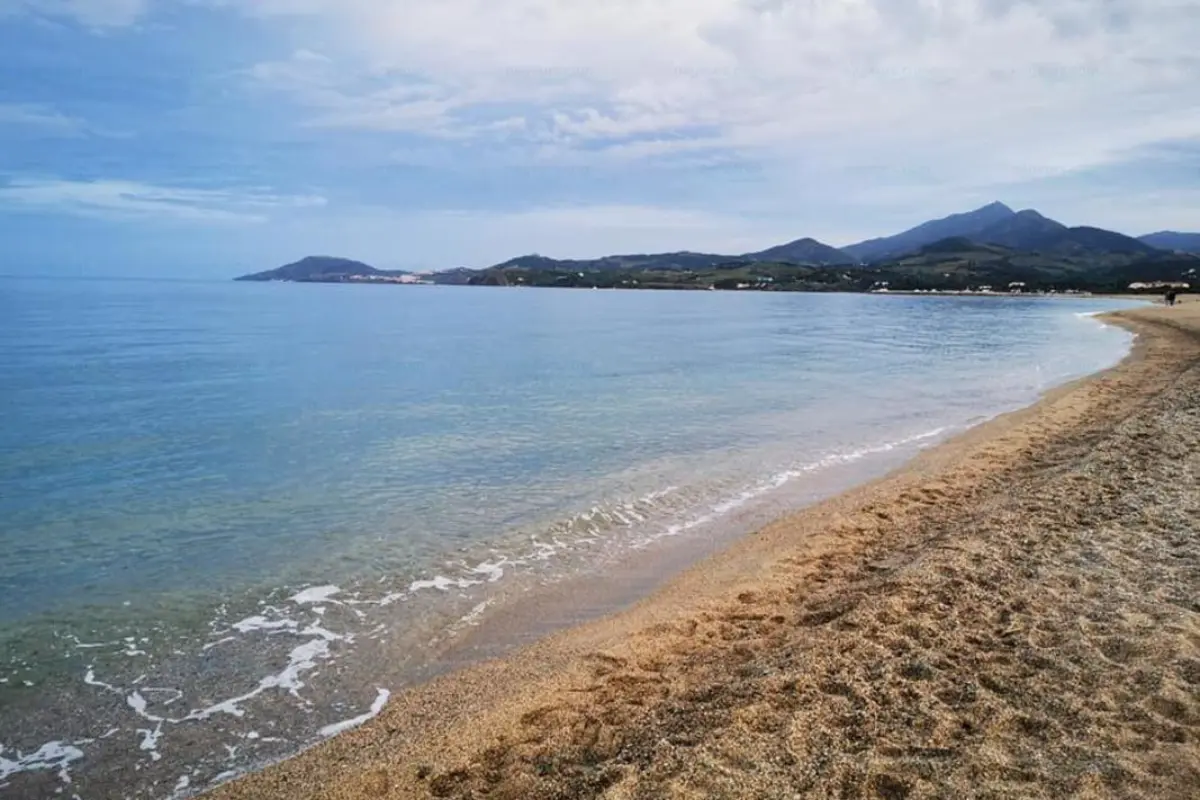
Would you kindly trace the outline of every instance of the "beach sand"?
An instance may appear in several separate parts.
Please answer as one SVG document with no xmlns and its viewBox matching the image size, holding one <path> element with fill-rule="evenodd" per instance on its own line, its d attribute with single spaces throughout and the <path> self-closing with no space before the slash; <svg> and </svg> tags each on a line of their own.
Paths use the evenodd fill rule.
<svg viewBox="0 0 1200 800">
<path fill-rule="evenodd" d="M 510 657 L 467 668 L 399 694 L 372 722 L 283 763 L 216 789 L 213 798 L 611 798 L 1200 797 L 1200 302 L 1121 313 L 1119 321 L 1139 334 L 1134 354 L 1113 371 L 1055 391 L 1032 408 L 999 418 L 924 454 L 896 474 L 778 521 L 692 569 L 628 611 L 547 637 Z"/>
</svg>

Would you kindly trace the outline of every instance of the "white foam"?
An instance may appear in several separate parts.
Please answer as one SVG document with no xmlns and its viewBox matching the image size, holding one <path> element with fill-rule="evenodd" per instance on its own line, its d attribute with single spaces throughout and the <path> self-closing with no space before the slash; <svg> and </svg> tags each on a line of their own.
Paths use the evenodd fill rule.
<svg viewBox="0 0 1200 800">
<path fill-rule="evenodd" d="M 933 440 L 947 432 L 948 428 L 941 427 L 884 444 L 824 456 L 818 460 L 779 472 L 733 496 L 712 505 L 709 510 L 681 523 L 671 524 L 660 533 L 641 540 L 635 546 L 646 546 L 658 538 L 673 537 L 713 521 L 772 491 L 777 490 L 796 478 L 834 466 L 853 463 L 867 457 L 893 451 L 898 448 Z"/>
<path fill-rule="evenodd" d="M 343 591 L 337 586 L 333 585 L 325 585 L 323 586 L 311 587 L 295 594 L 289 599 L 298 604 L 337 603 L 341 602 L 331 598 Z"/>
<path fill-rule="evenodd" d="M 288 663 L 279 673 L 263 677 L 255 688 L 241 695 L 225 700 L 203 709 L 194 710 L 181 720 L 169 720 L 174 722 L 205 720 L 221 712 L 240 718 L 246 713 L 241 705 L 270 689 L 284 689 L 299 699 L 299 691 L 305 684 L 299 677 L 315 668 L 318 661 L 329 657 L 330 642 L 348 639 L 316 625 L 312 625 L 296 632 L 297 635 L 316 637 L 290 651 Z"/>
<path fill-rule="evenodd" d="M 242 705 L 269 690 L 280 689 L 299 699 L 301 690 L 305 685 L 303 676 L 317 667 L 318 662 L 329 657 L 331 643 L 337 641 L 352 641 L 352 636 L 335 633 L 315 624 L 300 628 L 294 620 L 272 620 L 259 616 L 236 622 L 234 628 L 242 632 L 258 631 L 279 632 L 309 639 L 289 652 L 287 664 L 277 673 L 265 676 L 250 691 L 221 701 L 205 708 L 195 709 L 179 718 L 151 712 L 151 703 L 167 707 L 184 698 L 179 689 L 146 687 L 128 692 L 96 678 L 94 667 L 89 667 L 84 677 L 84 683 L 122 696 L 133 714 L 151 724 L 136 729 L 139 750 L 147 753 L 153 762 L 162 759 L 161 747 L 167 726 L 203 721 L 222 713 L 241 718 L 246 713 Z M 47 746 L 37 753 L 14 762 L 10 759 L 4 760 L 4 769 L 8 771 L 45 768 L 51 756 L 74 759 L 83 755 L 77 748 L 67 751 L 52 751 Z M 259 738 L 255 732 L 245 738 Z"/>
<path fill-rule="evenodd" d="M 414 593 L 426 589 L 436 589 L 444 592 L 454 588 L 464 589 L 472 586 L 479 585 L 480 581 L 464 579 L 453 579 L 438 575 L 431 579 L 414 581 L 409 588 L 409 593 Z"/>
<path fill-rule="evenodd" d="M 494 599 L 490 599 L 482 602 L 473 607 L 469 612 L 462 617 L 459 621 L 461 625 L 468 626 L 477 623 L 479 619 L 487 608 L 493 604 Z"/>
<path fill-rule="evenodd" d="M 82 642 L 76 635 L 70 635 L 69 638 L 73 639 L 76 649 L 95 649 L 120 644 L 117 642 Z"/>
<path fill-rule="evenodd" d="M 162 736 L 164 723 L 171 720 L 147 712 L 148 703 L 140 691 L 135 691 L 126 697 L 127 704 L 139 716 L 155 724 L 153 728 L 139 728 L 135 731 L 141 738 L 139 745 L 140 750 L 148 753 L 152 761 L 157 762 L 163 757 L 159 751 L 159 743 Z M 174 690 L 151 690 L 146 691 L 176 691 Z"/>
<path fill-rule="evenodd" d="M 60 781 L 65 784 L 71 784 L 69 765 L 84 758 L 84 752 L 73 744 L 59 741 L 52 741 L 44 744 L 35 752 L 25 755 L 16 750 L 15 760 L 4 757 L 7 748 L 0 744 L 0 782 L 15 774 L 26 772 L 56 770 Z"/>
<path fill-rule="evenodd" d="M 98 680 L 95 677 L 94 667 L 89 666 L 84 678 L 85 684 L 99 687 L 114 693 L 124 695 L 124 691 L 112 685 Z"/>
<path fill-rule="evenodd" d="M 162 727 L 163 721 L 159 720 L 153 729 L 137 729 L 137 733 L 142 737 L 139 745 L 139 749 L 149 753 L 151 760 L 156 762 L 162 757 L 158 750 L 159 741 L 162 735 Z"/>
<path fill-rule="evenodd" d="M 495 563 L 483 562 L 471 569 L 472 574 L 482 575 L 486 577 L 488 583 L 493 583 L 503 578 L 505 573 L 504 566 L 509 563 L 507 557 Z"/>
<path fill-rule="evenodd" d="M 201 652 L 206 652 L 211 649 L 225 643 L 236 641 L 238 637 L 232 636 L 227 636 L 215 641 L 207 643 L 201 647 Z"/>
<path fill-rule="evenodd" d="M 233 623 L 231 627 L 241 633 L 263 630 L 286 630 L 293 631 L 297 629 L 300 624 L 294 620 L 288 619 L 269 620 L 262 616 L 251 616 L 237 622 Z"/>
<path fill-rule="evenodd" d="M 153 722 L 161 722 L 163 718 L 151 715 L 147 711 L 148 704 L 139 691 L 135 691 L 128 695 L 126 699 L 127 704 L 131 708 L 140 716 Z"/>
<path fill-rule="evenodd" d="M 328 725 L 320 729 L 319 735 L 326 738 L 334 736 L 357 727 L 363 724 L 378 715 L 382 710 L 390 697 L 390 690 L 379 688 L 377 692 L 377 697 L 370 707 L 369 711 L 351 719 Z"/>
<path fill-rule="evenodd" d="M 561 550 L 567 546 L 556 540 L 550 543 L 538 541 L 535 538 L 532 542 L 535 551 L 528 558 L 534 561 L 546 561 L 554 557 Z"/>
</svg>

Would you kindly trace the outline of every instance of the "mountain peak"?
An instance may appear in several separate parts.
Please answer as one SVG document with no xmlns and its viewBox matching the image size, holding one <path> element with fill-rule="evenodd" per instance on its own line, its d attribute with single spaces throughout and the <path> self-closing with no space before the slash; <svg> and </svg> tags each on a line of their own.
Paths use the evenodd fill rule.
<svg viewBox="0 0 1200 800">
<path fill-rule="evenodd" d="M 846 264 L 853 263 L 854 259 L 845 252 L 829 246 L 810 237 L 806 237 L 754 253 L 744 254 L 742 258 L 761 261 L 777 261 L 801 264 L 824 265 Z"/>
<path fill-rule="evenodd" d="M 913 252 L 924 246 L 949 238 L 960 237 L 972 238 L 989 227 L 1013 218 L 1014 212 L 1006 205 L 997 201 L 971 211 L 954 214 L 924 223 L 894 236 L 870 240 L 846 247 L 844 251 L 860 261 L 871 261 L 889 258 Z"/>
</svg>

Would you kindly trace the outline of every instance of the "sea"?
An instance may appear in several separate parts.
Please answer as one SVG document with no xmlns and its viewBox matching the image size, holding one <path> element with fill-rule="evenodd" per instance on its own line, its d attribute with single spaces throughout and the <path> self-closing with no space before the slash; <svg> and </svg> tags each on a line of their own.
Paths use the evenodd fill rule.
<svg viewBox="0 0 1200 800">
<path fill-rule="evenodd" d="M 397 690 L 559 627 L 622 608 L 679 570 L 783 514 L 893 470 L 920 451 L 990 418 L 1029 404 L 1053 387 L 1114 365 L 1131 349 L 1132 335 L 1095 317 L 1130 304 L 1109 299 L 654 291 L 0 278 L 0 798 L 184 798 L 370 720 Z M 607 589 L 577 609 L 538 604 L 539 593 L 598 575 Z M 469 646 L 513 603 L 520 603 L 529 628 Z"/>
</svg>

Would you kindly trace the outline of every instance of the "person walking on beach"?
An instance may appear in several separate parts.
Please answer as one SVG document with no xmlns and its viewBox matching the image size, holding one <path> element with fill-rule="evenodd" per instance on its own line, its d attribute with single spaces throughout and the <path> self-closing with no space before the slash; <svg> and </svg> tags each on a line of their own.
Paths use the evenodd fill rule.
<svg viewBox="0 0 1200 800">
<path fill-rule="evenodd" d="M 1175 304 L 1176 296 L 1176 292 L 1174 288 L 1168 288 L 1165 295 L 1165 305 L 1169 306 L 1173 306 Z"/>
</svg>

